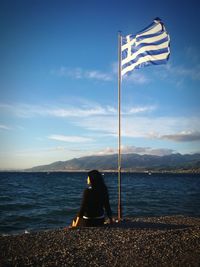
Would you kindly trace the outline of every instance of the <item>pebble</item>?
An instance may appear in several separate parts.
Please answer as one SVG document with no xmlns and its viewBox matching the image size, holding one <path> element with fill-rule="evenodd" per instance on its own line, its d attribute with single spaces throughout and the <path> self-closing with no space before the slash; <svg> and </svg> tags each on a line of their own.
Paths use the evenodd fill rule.
<svg viewBox="0 0 200 267">
<path fill-rule="evenodd" d="M 89 228 L 65 229 L 52 230 L 41 232 L 17 235 L 13 236 L 0 236 L 0 266 L 62 266 L 123 266 L 166 266 L 183 267 L 188 266 L 192 267 L 200 266 L 200 218 L 195 218 L 179 216 L 167 216 L 165 217 L 156 217 L 128 218 L 123 221 L 110 226 Z"/>
</svg>

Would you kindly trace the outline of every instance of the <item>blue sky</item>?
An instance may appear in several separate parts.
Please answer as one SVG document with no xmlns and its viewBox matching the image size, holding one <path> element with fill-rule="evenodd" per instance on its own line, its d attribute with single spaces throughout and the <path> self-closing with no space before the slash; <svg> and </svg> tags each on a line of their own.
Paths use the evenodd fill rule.
<svg viewBox="0 0 200 267">
<path fill-rule="evenodd" d="M 195 153 L 200 152 L 200 122 L 199 118 L 200 110 L 200 56 L 199 52 L 200 42 L 199 20 L 200 8 L 199 1 L 93 1 L 51 1 L 37 0 L 11 1 L 0 1 L 0 32 L 1 36 L 0 51 L 0 169 L 26 168 L 51 162 L 89 155 L 100 155 L 116 153 L 117 149 L 117 48 L 117 34 L 120 29 L 124 35 L 134 34 L 150 24 L 155 17 L 160 17 L 164 22 L 171 39 L 171 55 L 168 64 L 160 66 L 152 66 L 135 71 L 122 81 L 122 147 L 123 153 L 132 153 L 162 155 L 173 153 Z"/>
</svg>

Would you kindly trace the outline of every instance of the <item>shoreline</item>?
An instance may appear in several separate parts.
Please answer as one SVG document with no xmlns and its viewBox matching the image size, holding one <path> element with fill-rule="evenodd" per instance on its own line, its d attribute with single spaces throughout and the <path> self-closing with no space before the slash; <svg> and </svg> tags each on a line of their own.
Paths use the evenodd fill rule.
<svg viewBox="0 0 200 267">
<path fill-rule="evenodd" d="M 180 216 L 150 217 L 128 218 L 118 224 L 106 225 L 102 227 L 86 228 L 69 228 L 35 232 L 27 234 L 23 234 L 4 236 L 0 236 L 0 266 L 168 266 L 200 266 L 200 218 L 186 217 Z"/>
<path fill-rule="evenodd" d="M 142 174 L 182 174 L 196 174 L 194 175 L 200 174 L 200 170 L 189 170 L 191 169 L 185 170 L 161 170 L 163 171 L 155 170 L 123 170 L 122 168 L 121 173 Z M 33 171 L 25 170 L 21 169 L 19 170 L 0 170 L 0 173 L 15 173 L 19 172 L 24 173 L 48 173 L 46 174 L 55 173 L 86 173 L 91 170 L 87 169 L 89 170 L 49 170 Z M 105 173 L 116 173 L 117 175 L 118 171 L 116 170 L 104 170 L 99 169 L 100 172 Z"/>
</svg>

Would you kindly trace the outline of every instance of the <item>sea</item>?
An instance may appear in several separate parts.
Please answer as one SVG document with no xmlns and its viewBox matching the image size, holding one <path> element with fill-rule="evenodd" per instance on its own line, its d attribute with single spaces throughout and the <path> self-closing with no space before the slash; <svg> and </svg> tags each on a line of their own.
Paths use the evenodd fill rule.
<svg viewBox="0 0 200 267">
<path fill-rule="evenodd" d="M 87 186 L 87 173 L 85 172 L 23 172 L 0 172 L 0 234 L 6 235 L 33 232 L 40 230 L 55 229 L 63 228 L 69 225 L 79 210 L 82 197 L 83 191 Z M 149 173 L 122 173 L 121 181 L 122 207 L 123 218 L 130 217 L 159 216 L 180 215 L 196 217 L 200 217 L 200 174 L 190 174 L 180 173 L 182 174 L 152 173 L 150 176 Z M 114 217 L 117 216 L 118 196 L 118 178 L 117 173 L 103 173 L 104 179 L 109 191 L 110 202 Z"/>
</svg>

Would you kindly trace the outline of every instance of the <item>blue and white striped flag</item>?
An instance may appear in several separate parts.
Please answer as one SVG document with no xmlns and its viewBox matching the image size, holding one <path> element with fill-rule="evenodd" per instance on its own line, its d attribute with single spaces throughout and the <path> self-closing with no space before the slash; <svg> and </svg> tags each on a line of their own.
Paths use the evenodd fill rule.
<svg viewBox="0 0 200 267">
<path fill-rule="evenodd" d="M 122 54 L 121 67 L 121 74 L 124 75 L 129 72 L 135 69 L 139 69 L 139 68 L 154 64 L 155 65 L 166 63 L 169 57 L 170 53 L 170 38 L 166 30 L 164 25 L 160 19 L 156 18 L 153 23 L 135 35 L 128 35 L 122 38 L 122 43 L 121 50 Z"/>
</svg>

